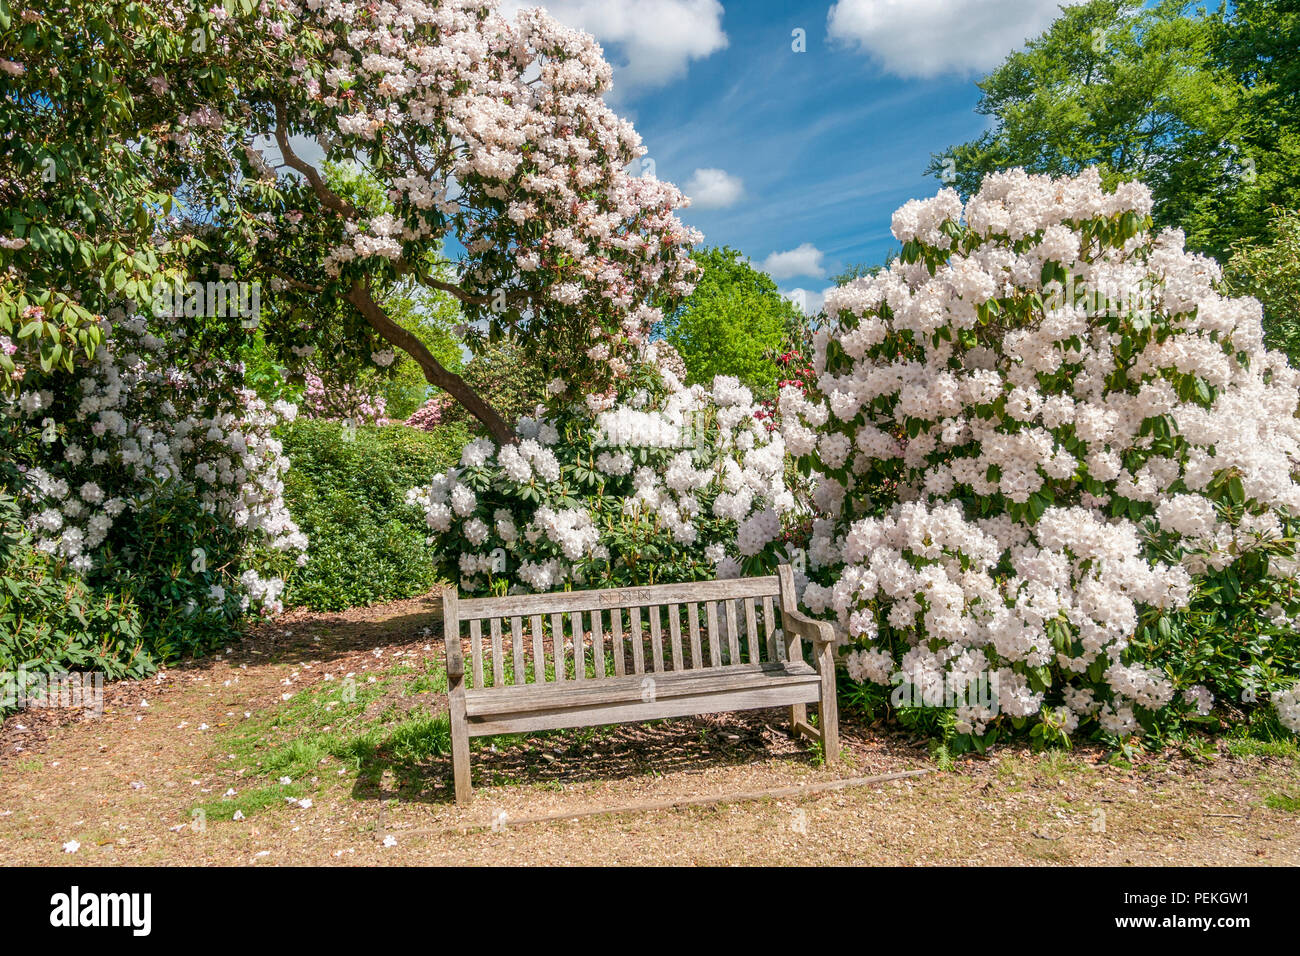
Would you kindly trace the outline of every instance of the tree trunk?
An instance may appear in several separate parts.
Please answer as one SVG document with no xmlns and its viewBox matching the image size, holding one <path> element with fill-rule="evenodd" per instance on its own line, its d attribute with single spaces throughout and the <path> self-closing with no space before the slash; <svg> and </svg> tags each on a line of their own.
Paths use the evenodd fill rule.
<svg viewBox="0 0 1300 956">
<path fill-rule="evenodd" d="M 419 338 L 393 321 L 374 299 L 365 285 L 358 281 L 353 283 L 347 297 L 379 334 L 392 344 L 404 350 L 420 365 L 427 382 L 446 391 L 484 425 L 499 444 L 513 443 L 517 437 L 509 424 L 459 376 L 442 366 Z"/>
</svg>

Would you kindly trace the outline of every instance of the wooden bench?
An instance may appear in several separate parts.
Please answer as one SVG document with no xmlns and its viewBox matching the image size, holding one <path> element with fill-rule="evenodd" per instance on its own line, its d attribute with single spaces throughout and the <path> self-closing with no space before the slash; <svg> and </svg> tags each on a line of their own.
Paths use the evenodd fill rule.
<svg viewBox="0 0 1300 956">
<path fill-rule="evenodd" d="M 580 727 L 788 705 L 793 733 L 822 741 L 825 760 L 835 762 L 839 753 L 832 626 L 798 612 L 791 569 L 784 565 L 772 576 L 629 588 L 564 592 L 461 600 L 453 587 L 444 591 L 444 622 L 456 802 L 465 804 L 471 796 L 469 737 Z M 470 668 L 466 673 L 461 623 L 468 625 Z M 806 709 L 807 703 L 819 704 L 818 727 L 809 724 Z M 815 668 L 804 661 L 802 638 L 810 641 Z"/>
</svg>

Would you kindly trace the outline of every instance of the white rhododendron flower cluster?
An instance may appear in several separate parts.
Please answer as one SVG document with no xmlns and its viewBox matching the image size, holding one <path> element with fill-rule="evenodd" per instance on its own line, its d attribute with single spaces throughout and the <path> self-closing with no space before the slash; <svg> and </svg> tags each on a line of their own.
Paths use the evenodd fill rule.
<svg viewBox="0 0 1300 956">
<path fill-rule="evenodd" d="M 1295 733 L 1300 734 L 1300 683 L 1286 690 L 1277 692 L 1273 696 L 1273 703 L 1280 721 L 1286 728 Z"/>
<path fill-rule="evenodd" d="M 118 310 L 101 323 L 104 339 L 91 357 L 74 372 L 43 373 L 35 362 L 24 366 L 17 390 L 0 399 L 0 411 L 10 436 L 30 433 L 45 451 L 38 464 L 20 465 L 19 496 L 35 548 L 64 561 L 82 576 L 99 570 L 105 548 L 133 548 L 117 531 L 170 501 L 183 500 L 229 532 L 222 543 L 196 549 L 187 560 L 189 575 L 202 580 L 206 609 L 224 611 L 228 601 L 279 612 L 284 580 L 249 569 L 221 584 L 222 546 L 278 552 L 305 563 L 307 539 L 292 520 L 283 497 L 283 475 L 290 465 L 271 429 L 296 415 L 296 407 L 282 402 L 270 407 L 246 389 L 212 388 L 214 381 L 228 382 L 235 370 L 218 361 L 182 362 L 173 346 L 150 329 L 144 317 Z"/>
<path fill-rule="evenodd" d="M 900 208 L 892 224 L 904 252 L 888 269 L 827 293 L 828 328 L 817 335 L 814 389 L 783 388 L 778 405 L 787 447 L 820 474 L 805 603 L 815 612 L 835 615 L 853 645 L 846 663 L 856 680 L 946 690 L 954 697 L 958 731 L 983 735 L 1000 717 L 1037 718 L 1067 734 L 1087 721 L 1121 737 L 1138 731 L 1142 719 L 1175 701 L 1204 715 L 1212 704 L 1207 687 L 1180 687 L 1158 661 L 1135 662 L 1128 650 L 1142 619 L 1187 607 L 1204 576 L 1254 562 L 1262 574 L 1291 579 L 1298 568 L 1289 517 L 1300 512 L 1299 374 L 1263 345 L 1260 304 L 1216 292 L 1219 270 L 1213 260 L 1185 252 L 1180 232 L 1150 232 L 1150 194 L 1138 183 L 1105 192 L 1095 171 L 1059 180 L 1015 170 L 991 176 L 965 206 L 953 190 Z M 960 697 L 978 674 L 992 678 L 996 698 L 974 702 Z"/>
<path fill-rule="evenodd" d="M 782 530 L 781 517 L 796 506 L 784 482 L 785 451 L 782 437 L 757 417 L 760 407 L 737 379 L 719 376 L 710 388 L 683 385 L 672 371 L 661 367 L 645 378 L 645 386 L 613 403 L 583 400 L 548 417 L 526 418 L 518 424 L 519 442 L 499 447 L 486 438 L 465 446 L 459 467 L 435 477 L 428 489 L 413 489 L 408 499 L 424 508 L 433 543 L 449 574 L 467 592 L 481 592 L 489 588 L 536 591 L 730 576 L 773 565 Z"/>
</svg>

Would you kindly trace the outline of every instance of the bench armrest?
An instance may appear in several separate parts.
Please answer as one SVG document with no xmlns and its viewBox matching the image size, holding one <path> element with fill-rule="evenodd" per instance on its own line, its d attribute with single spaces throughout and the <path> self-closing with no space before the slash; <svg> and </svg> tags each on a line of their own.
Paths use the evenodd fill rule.
<svg viewBox="0 0 1300 956">
<path fill-rule="evenodd" d="M 786 609 L 783 613 L 785 627 L 802 638 L 806 638 L 817 644 L 833 644 L 836 640 L 835 631 L 831 622 L 811 618 L 797 610 Z"/>
<path fill-rule="evenodd" d="M 464 676 L 464 664 L 460 636 L 460 624 L 458 612 L 458 596 L 455 587 L 446 587 L 443 592 L 443 615 L 446 662 L 446 670 L 449 678 L 455 683 Z"/>
</svg>

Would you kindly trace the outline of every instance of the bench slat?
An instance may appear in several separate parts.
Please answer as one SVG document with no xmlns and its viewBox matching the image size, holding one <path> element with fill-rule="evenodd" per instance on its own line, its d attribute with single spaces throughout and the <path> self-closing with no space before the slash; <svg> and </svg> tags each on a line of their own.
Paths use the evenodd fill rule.
<svg viewBox="0 0 1300 956">
<path fill-rule="evenodd" d="M 551 613 L 553 656 L 556 683 L 561 683 L 567 680 L 566 667 L 566 654 L 564 646 L 563 619 L 561 613 Z"/>
<path fill-rule="evenodd" d="M 699 620 L 698 605 L 694 602 L 687 604 L 688 614 L 688 625 L 692 655 L 691 660 L 692 669 L 697 669 L 703 667 L 703 660 Z"/>
<path fill-rule="evenodd" d="M 540 614 L 532 614 L 530 618 L 534 659 L 533 663 L 534 677 L 536 684 L 540 685 L 546 683 L 544 640 L 542 618 Z"/>
<path fill-rule="evenodd" d="M 642 632 L 641 611 L 640 606 L 634 606 L 630 609 L 631 623 L 630 630 L 632 642 L 633 665 L 635 674 L 643 674 L 645 664 Z"/>
<path fill-rule="evenodd" d="M 462 620 L 482 619 L 525 614 L 620 608 L 692 601 L 714 601 L 779 594 L 779 583 L 776 575 L 741 578 L 605 590 L 596 590 L 525 594 L 460 600 L 459 613 Z"/>
<path fill-rule="evenodd" d="M 741 652 L 738 627 L 737 622 L 736 601 L 728 600 L 723 603 L 725 624 L 727 633 L 727 645 L 728 651 L 727 664 L 741 664 Z"/>
<path fill-rule="evenodd" d="M 661 606 L 655 605 L 646 609 L 650 616 L 650 632 L 651 636 L 653 665 L 656 672 L 664 672 L 664 657 L 662 639 Z"/>
<path fill-rule="evenodd" d="M 755 602 L 754 598 L 745 598 L 744 603 L 744 614 L 746 626 L 747 646 L 750 662 L 757 663 L 762 660 L 762 651 L 759 643 L 756 617 Z"/>
<path fill-rule="evenodd" d="M 594 670 L 598 679 L 606 678 L 602 611 L 596 610 L 590 614 L 591 622 Z"/>
<path fill-rule="evenodd" d="M 575 675 L 575 680 L 586 680 L 586 660 L 582 611 L 573 611 L 570 616 L 573 632 Z"/>
<path fill-rule="evenodd" d="M 492 645 L 492 669 L 494 686 L 499 687 L 504 686 L 504 676 L 501 620 L 493 617 L 490 622 L 490 629 Z"/>
<path fill-rule="evenodd" d="M 523 636 L 522 618 L 515 616 L 511 620 L 514 684 L 519 685 L 526 683 L 526 663 Z"/>
<path fill-rule="evenodd" d="M 614 658 L 614 667 L 616 676 L 623 676 L 625 672 L 625 646 L 622 627 L 622 611 L 616 608 L 610 611 L 611 629 L 611 641 Z"/>
<path fill-rule="evenodd" d="M 716 601 L 706 602 L 706 612 L 709 648 L 711 666 L 716 667 L 721 666 L 720 639 L 718 624 L 718 607 Z"/>
<path fill-rule="evenodd" d="M 762 600 L 764 631 L 768 652 L 768 661 L 779 661 L 775 631 L 775 621 L 773 607 L 773 599 L 766 595 Z"/>
<path fill-rule="evenodd" d="M 817 703 L 820 691 L 819 680 L 804 683 L 792 683 L 766 687 L 728 691 L 715 691 L 687 696 L 647 701 L 640 700 L 510 714 L 488 715 L 466 719 L 466 731 L 469 737 L 476 737 L 606 725 L 774 707 L 805 708 L 808 703 Z"/>
<path fill-rule="evenodd" d="M 669 604 L 668 608 L 670 639 L 673 668 L 675 672 L 683 671 L 684 667 L 680 616 L 681 610 L 679 604 Z"/>
<path fill-rule="evenodd" d="M 484 683 L 484 674 L 482 654 L 482 642 L 481 621 L 472 619 L 469 624 L 471 643 L 472 669 L 473 688 L 482 688 Z"/>
</svg>

